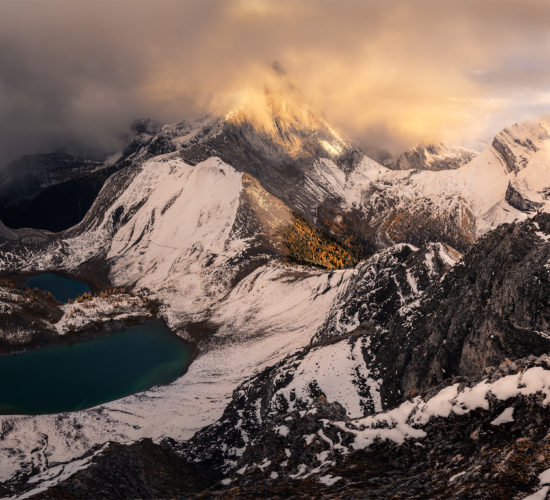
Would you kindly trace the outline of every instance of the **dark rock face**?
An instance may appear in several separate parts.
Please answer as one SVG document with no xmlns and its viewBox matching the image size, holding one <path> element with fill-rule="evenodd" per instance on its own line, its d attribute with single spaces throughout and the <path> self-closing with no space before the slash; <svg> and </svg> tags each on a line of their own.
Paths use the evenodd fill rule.
<svg viewBox="0 0 550 500">
<path fill-rule="evenodd" d="M 33 198 L 24 200 L 14 204 L 0 208 L 0 218 L 8 227 L 19 228 L 25 227 L 42 229 L 54 232 L 59 232 L 78 224 L 92 205 L 105 182 L 114 169 L 107 168 L 100 171 L 53 185 L 46 188 Z"/>
<path fill-rule="evenodd" d="M 430 200 L 421 200 L 408 206 L 398 206 L 390 211 L 389 214 L 380 213 L 385 215 L 382 223 L 377 229 L 376 234 L 378 238 L 385 237 L 389 242 L 396 243 L 408 242 L 418 246 L 424 245 L 428 243 L 441 241 L 462 252 L 466 251 L 475 242 L 476 220 L 464 199 L 460 199 L 450 200 L 448 209 L 442 213 L 436 209 Z"/>
<path fill-rule="evenodd" d="M 378 362 L 391 366 L 400 374 L 392 379 L 400 379 L 399 387 L 395 387 L 394 396 L 435 385 L 447 377 L 455 375 L 478 376 L 487 366 L 497 364 L 505 358 L 513 359 L 531 354 L 538 355 L 550 351 L 550 341 L 547 333 L 550 328 L 550 278 L 548 264 L 550 260 L 550 245 L 544 239 L 550 226 L 550 214 L 543 214 L 523 223 L 503 225 L 483 237 L 445 277 L 440 284 L 427 294 L 429 298 L 420 305 L 405 322 L 397 322 L 390 328 L 391 334 L 378 348 Z"/>
<path fill-rule="evenodd" d="M 21 200 L 33 198 L 45 187 L 88 174 L 93 170 L 101 166 L 101 162 L 79 159 L 68 154 L 60 153 L 43 154 L 24 156 L 12 162 L 0 170 L 0 197 L 3 205 L 14 204 Z"/>
<path fill-rule="evenodd" d="M 523 197 L 521 193 L 514 188 L 511 183 L 509 183 L 506 191 L 505 200 L 513 207 L 519 210 L 526 212 L 531 212 L 536 210 L 543 205 L 540 203 L 534 202 L 527 199 Z"/>
<path fill-rule="evenodd" d="M 29 227 L 43 229 L 56 232 L 66 229 L 80 222 L 95 199 L 109 175 L 115 171 L 116 167 L 106 167 L 100 162 L 79 159 L 67 154 L 42 154 L 44 155 L 25 156 L 15 161 L 0 171 L 0 219 L 6 225 L 13 228 Z"/>
<path fill-rule="evenodd" d="M 153 120 L 147 119 L 138 120 L 132 125 L 132 129 L 135 134 L 131 142 L 123 152 L 117 163 L 120 167 L 142 162 L 156 155 L 173 152 L 178 150 L 177 139 L 181 137 L 189 137 L 189 141 L 183 144 L 194 144 L 215 134 L 221 121 L 218 117 L 203 116 L 194 121 L 182 121 L 174 125 L 162 126 Z"/>
<path fill-rule="evenodd" d="M 155 120 L 150 118 L 140 118 L 142 119 L 137 119 L 132 122 L 131 127 L 132 132 L 136 134 L 146 134 L 153 135 L 159 132 L 162 128 L 162 124 Z"/>
<path fill-rule="evenodd" d="M 302 415 L 296 412 L 274 420 L 259 433 L 243 455 L 238 465 L 240 472 L 230 476 L 232 482 L 224 487 L 219 481 L 220 477 L 205 463 L 190 464 L 171 452 L 172 443 L 166 441 L 161 447 L 146 440 L 130 445 L 111 445 L 104 453 L 93 459 L 93 465 L 43 493 L 30 497 L 35 499 L 72 498 L 114 498 L 130 497 L 149 498 L 337 498 L 348 497 L 373 499 L 386 498 L 520 498 L 539 489 L 538 474 L 550 467 L 550 442 L 547 430 L 550 423 L 550 413 L 538 397 L 530 396 L 492 402 L 488 410 L 476 410 L 467 415 L 432 419 L 424 428 L 426 435 L 423 439 L 407 441 L 400 445 L 381 439 L 365 449 L 343 453 L 353 440 L 328 422 L 340 421 L 342 413 L 337 404 L 319 403 Z M 331 451 L 334 462 L 318 469 L 316 473 L 304 478 L 294 478 L 292 473 L 281 474 L 281 468 L 296 470 L 301 464 L 311 470 L 319 463 L 317 456 L 327 457 Z M 513 408 L 514 421 L 500 425 L 490 424 L 506 407 Z M 334 484 L 330 485 L 319 482 L 319 476 L 334 479 Z M 283 425 L 289 430 L 285 437 L 279 433 Z M 334 443 L 342 448 L 335 451 Z"/>
<path fill-rule="evenodd" d="M 333 198 L 328 198 L 321 203 L 317 208 L 316 221 L 319 228 L 323 231 L 328 233 L 338 241 L 343 243 L 357 256 L 365 257 L 373 255 L 379 246 L 377 237 L 376 224 L 373 224 L 373 217 L 356 208 L 351 208 L 342 209 L 342 200 Z"/>
<path fill-rule="evenodd" d="M 67 480 L 51 488 L 45 492 L 34 495 L 29 498 L 38 499 L 100 498 L 107 499 L 136 498 L 150 499 L 167 498 L 181 498 L 209 487 L 219 479 L 219 475 L 205 464 L 197 465 L 185 461 L 166 448 L 155 444 L 150 440 L 146 439 L 127 446 L 112 442 L 101 454 L 93 458 L 92 465 L 78 472 Z"/>
</svg>

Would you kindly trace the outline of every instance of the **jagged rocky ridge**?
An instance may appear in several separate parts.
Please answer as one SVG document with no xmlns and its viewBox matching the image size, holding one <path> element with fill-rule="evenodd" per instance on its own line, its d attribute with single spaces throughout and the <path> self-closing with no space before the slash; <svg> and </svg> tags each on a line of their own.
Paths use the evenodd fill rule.
<svg viewBox="0 0 550 500">
<path fill-rule="evenodd" d="M 397 495 L 412 498 L 443 498 L 453 496 L 468 498 L 519 498 L 540 489 L 547 493 L 548 472 L 540 478 L 550 464 L 548 448 L 548 358 L 523 360 L 521 366 L 511 363 L 493 371 L 481 379 L 464 379 L 406 402 L 392 411 L 361 419 L 347 419 L 337 403 L 316 402 L 306 410 L 289 412 L 263 426 L 252 439 L 230 475 L 224 490 L 219 485 L 210 491 L 216 494 L 235 494 L 250 497 L 263 494 L 289 496 L 320 496 L 334 498 L 347 495 L 368 498 L 391 498 Z"/>
<path fill-rule="evenodd" d="M 346 160 L 347 145 L 327 126 L 309 114 L 296 111 L 287 116 L 273 102 L 274 115 L 238 110 L 223 119 L 213 117 L 162 127 L 145 122 L 138 141 L 123 155 L 121 168 L 109 178 L 82 223 L 58 234 L 0 226 L 0 266 L 4 272 L 62 270 L 78 276 L 91 275 L 111 285 L 150 289 L 170 327 L 197 345 L 199 354 L 185 375 L 173 384 L 85 411 L 53 416 L 1 417 L 0 478 L 8 492 L 51 487 L 103 456 L 99 450 L 106 441 L 134 441 L 149 437 L 191 460 L 201 459 L 206 470 L 231 480 L 245 455 L 251 465 L 260 456 L 249 443 L 264 432 L 285 438 L 282 420 L 315 407 L 330 422 L 345 422 L 383 412 L 454 375 L 482 378 L 484 368 L 504 359 L 547 352 L 546 292 L 548 281 L 544 259 L 548 260 L 547 215 L 487 232 L 506 220 L 525 219 L 535 212 L 513 208 L 505 197 L 509 184 L 526 199 L 547 208 L 546 138 L 533 137 L 537 149 L 519 170 L 509 171 L 503 156 L 493 146 L 459 169 L 440 171 L 391 171 L 362 156 Z M 298 214 L 364 258 L 356 268 L 330 271 L 291 262 L 283 234 Z M 304 476 L 320 464 L 312 461 L 301 474 L 297 456 L 291 472 L 304 485 L 325 475 Z M 254 487 L 254 472 L 241 481 Z M 67 325 L 58 321 L 56 331 L 62 335 Z M 260 104 L 270 103 L 271 96 L 261 95 Z M 520 152 L 522 143 L 509 143 Z M 260 166 L 275 168 L 265 174 Z M 328 455 L 338 456 L 338 445 Z"/>
<path fill-rule="evenodd" d="M 295 353 L 238 387 L 219 421 L 199 432 L 189 442 L 164 441 L 164 448 L 183 457 L 182 468 L 195 461 L 214 483 L 221 473 L 225 479 L 223 485 L 213 486 L 212 494 L 262 494 L 306 495 L 311 483 L 319 481 L 327 495 L 366 490 L 372 499 L 409 491 L 419 495 L 465 494 L 467 498 L 488 491 L 503 495 L 527 493 L 539 488 L 538 475 L 550 466 L 550 458 L 544 439 L 548 414 L 546 408 L 550 383 L 548 358 L 535 359 L 532 355 L 547 352 L 550 246 L 550 215 L 545 214 L 523 223 L 502 226 L 479 241 L 461 261 L 446 272 L 452 261 L 442 247 L 423 252 L 408 246 L 396 247 L 363 267 L 365 279 L 379 261 L 381 284 L 393 279 L 393 285 L 408 286 L 412 298 L 388 319 L 375 313 L 376 324 L 362 324 L 344 334 L 322 327 L 310 346 Z M 104 476 L 93 467 L 60 484 L 51 492 L 95 484 Z M 169 493 L 189 494 L 197 488 L 184 486 Z M 372 311 L 383 310 L 386 304 L 372 300 Z M 117 462 L 117 473 L 126 475 L 126 467 Z M 444 279 L 423 281 L 422 277 L 440 276 Z M 535 443 L 540 450 L 533 456 L 530 443 Z M 488 464 L 496 461 L 503 464 L 499 470 Z M 342 289 L 341 298 L 350 293 L 350 289 Z M 446 465 L 450 453 L 457 458 Z M 343 314 L 358 316 L 353 309 Z"/>
<path fill-rule="evenodd" d="M 459 168 L 473 159 L 478 153 L 475 151 L 464 148 L 458 147 L 451 148 L 443 144 L 431 144 L 426 146 L 420 146 L 402 153 L 393 161 L 388 161 L 388 167 L 398 170 L 407 170 L 411 169 L 430 170 L 435 171 Z"/>
<path fill-rule="evenodd" d="M 287 358 L 237 389 L 232 402 L 219 422 L 197 434 L 184 448 L 186 456 L 209 461 L 217 458 L 219 466 L 234 470 L 256 434 L 265 428 L 266 423 L 293 411 L 306 411 L 319 400 L 338 403 L 343 415 L 354 418 L 390 409 L 416 393 L 424 391 L 454 377 L 481 377 L 490 366 L 498 366 L 503 360 L 547 353 L 550 347 L 548 335 L 550 288 L 550 216 L 544 214 L 535 221 L 502 227 L 491 233 L 474 247 L 461 262 L 428 288 L 424 297 L 408 306 L 406 314 L 395 314 L 387 327 L 378 327 L 360 320 L 357 328 L 342 336 L 317 335 L 311 346 Z"/>
</svg>

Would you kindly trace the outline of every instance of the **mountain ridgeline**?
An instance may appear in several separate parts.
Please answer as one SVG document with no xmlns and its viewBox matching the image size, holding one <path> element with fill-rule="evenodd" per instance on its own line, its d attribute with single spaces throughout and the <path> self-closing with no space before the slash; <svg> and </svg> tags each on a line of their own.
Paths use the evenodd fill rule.
<svg viewBox="0 0 550 500">
<path fill-rule="evenodd" d="M 150 120 L 136 122 L 134 139 L 117 160 L 107 165 L 60 155 L 30 156 L 6 170 L 0 214 L 0 345 L 6 353 L 110 331 L 124 322 L 161 317 L 171 330 L 194 345 L 195 357 L 185 373 L 172 383 L 90 409 L 55 415 L 0 416 L 0 493 L 36 498 L 209 497 L 519 498 L 536 492 L 542 499 L 550 487 L 550 313 L 550 128 L 544 120 L 511 126 L 496 135 L 492 145 L 480 153 L 441 145 L 417 147 L 385 167 L 339 136 L 279 72 L 259 90 L 253 90 L 225 117 L 210 115 L 163 126 Z M 19 274 L 43 271 L 67 274 L 118 292 L 90 296 L 82 303 L 61 305 L 49 296 L 22 289 Z M 53 216 L 81 198 L 88 209 L 66 219 Z"/>
</svg>

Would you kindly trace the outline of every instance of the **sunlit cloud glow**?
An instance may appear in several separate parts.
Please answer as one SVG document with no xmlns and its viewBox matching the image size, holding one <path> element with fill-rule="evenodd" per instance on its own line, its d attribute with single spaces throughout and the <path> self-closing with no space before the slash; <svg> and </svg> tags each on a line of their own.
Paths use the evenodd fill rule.
<svg viewBox="0 0 550 500">
<path fill-rule="evenodd" d="M 53 0 L 49 2 L 6 0 L 0 3 L 0 124 L 1 130 L 0 165 L 20 154 L 67 148 L 82 154 L 110 153 L 122 144 L 130 120 L 147 115 L 168 123 L 209 111 L 225 114 L 255 88 L 261 93 L 262 69 L 277 61 L 290 79 L 338 132 L 376 155 L 384 151 L 394 154 L 419 143 L 440 141 L 479 147 L 504 125 L 550 112 L 550 3 L 540 1 L 400 0 L 343 1 L 315 0 L 160 1 Z"/>
</svg>

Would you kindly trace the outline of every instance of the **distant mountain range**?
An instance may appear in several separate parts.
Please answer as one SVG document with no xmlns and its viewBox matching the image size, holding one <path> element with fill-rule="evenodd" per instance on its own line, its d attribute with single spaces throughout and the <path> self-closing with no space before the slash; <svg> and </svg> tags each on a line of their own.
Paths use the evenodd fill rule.
<svg viewBox="0 0 550 500">
<path fill-rule="evenodd" d="M 100 486 L 104 498 L 185 496 L 204 490 L 206 495 L 263 496 L 342 496 L 491 497 L 524 495 L 545 487 L 537 475 L 550 467 L 543 426 L 549 422 L 550 270 L 550 125 L 544 120 L 511 126 L 498 133 L 489 147 L 480 153 L 441 145 L 414 148 L 385 167 L 339 136 L 282 75 L 277 75 L 224 118 L 211 115 L 162 126 L 152 121 L 136 122 L 133 143 L 111 164 L 86 162 L 61 154 L 26 157 L 4 169 L 0 187 L 0 271 L 5 275 L 27 271 L 57 271 L 126 289 L 147 289 L 169 327 L 196 346 L 197 357 L 177 382 L 88 410 L 58 415 L 0 417 L 0 492 L 55 497 L 90 496 Z M 6 284 L 0 286 L 1 341 L 6 350 L 30 348 L 43 333 L 65 335 L 75 313 L 73 305 L 31 304 Z M 100 297 L 81 322 L 83 329 L 108 321 Z M 118 305 L 127 313 L 133 302 L 121 296 Z M 56 219 L 66 210 L 72 217 Z"/>
</svg>

